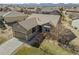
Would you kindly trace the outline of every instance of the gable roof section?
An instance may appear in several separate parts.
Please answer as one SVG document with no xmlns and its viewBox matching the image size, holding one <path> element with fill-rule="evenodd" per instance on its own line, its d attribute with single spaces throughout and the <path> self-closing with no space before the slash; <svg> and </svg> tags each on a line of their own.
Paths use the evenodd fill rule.
<svg viewBox="0 0 79 59">
<path fill-rule="evenodd" d="M 67 12 L 69 16 L 73 19 L 79 19 L 79 13 L 71 12 Z"/>
<path fill-rule="evenodd" d="M 20 16 L 24 16 L 26 14 L 22 13 L 13 11 L 11 11 L 6 13 L 2 16 L 5 17 L 13 17 Z"/>
<path fill-rule="evenodd" d="M 60 16 L 58 15 L 52 15 L 40 14 L 33 14 L 30 16 L 25 20 L 21 22 L 19 22 L 20 25 L 24 27 L 24 28 L 28 30 L 38 25 L 42 25 L 48 23 L 49 23 L 54 26 L 56 27 L 57 24 L 59 20 Z"/>
<path fill-rule="evenodd" d="M 35 16 L 34 18 L 28 19 L 24 21 L 18 23 L 27 30 L 28 30 L 36 26 L 37 25 L 38 25 L 37 21 L 35 20 Z"/>
<path fill-rule="evenodd" d="M 54 26 L 55 27 L 56 27 L 60 19 L 60 16 L 58 15 L 52 15 L 52 17 L 50 19 L 50 24 Z"/>
<path fill-rule="evenodd" d="M 0 12 L 0 16 L 2 16 L 7 13 L 5 12 Z"/>
<path fill-rule="evenodd" d="M 27 15 L 23 13 L 12 11 L 10 12 L 8 12 L 3 15 L 4 19 L 7 23 L 12 22 L 24 20 L 26 19 Z"/>
</svg>

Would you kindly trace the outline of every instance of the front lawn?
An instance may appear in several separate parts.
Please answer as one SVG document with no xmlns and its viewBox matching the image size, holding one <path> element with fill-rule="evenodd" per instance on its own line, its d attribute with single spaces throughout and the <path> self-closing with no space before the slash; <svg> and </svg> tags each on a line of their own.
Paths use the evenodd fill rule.
<svg viewBox="0 0 79 59">
<path fill-rule="evenodd" d="M 20 47 L 22 48 L 19 48 L 15 54 L 16 55 L 72 55 L 74 54 L 70 51 L 67 51 L 67 50 L 59 46 L 56 41 L 48 40 L 44 40 L 40 47 L 38 48 L 36 48 L 31 46 L 29 47 L 24 45 Z"/>
<path fill-rule="evenodd" d="M 28 47 L 24 45 L 22 45 L 21 48 L 18 48 L 16 53 L 14 54 L 17 55 L 41 55 L 46 54 L 38 48 L 32 47 Z"/>
</svg>

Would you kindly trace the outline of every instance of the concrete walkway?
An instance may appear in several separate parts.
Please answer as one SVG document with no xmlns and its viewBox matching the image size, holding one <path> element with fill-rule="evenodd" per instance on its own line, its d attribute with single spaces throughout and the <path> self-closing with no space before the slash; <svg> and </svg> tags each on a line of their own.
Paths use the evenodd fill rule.
<svg viewBox="0 0 79 59">
<path fill-rule="evenodd" d="M 1 45 L 0 46 L 0 55 L 9 55 L 14 51 L 20 46 L 23 44 L 23 43 L 16 38 L 13 38 L 9 40 Z"/>
</svg>

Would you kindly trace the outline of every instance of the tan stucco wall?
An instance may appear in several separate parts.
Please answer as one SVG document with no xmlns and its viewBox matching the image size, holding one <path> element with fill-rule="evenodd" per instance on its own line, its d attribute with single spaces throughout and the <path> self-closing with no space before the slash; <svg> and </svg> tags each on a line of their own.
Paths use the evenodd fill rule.
<svg viewBox="0 0 79 59">
<path fill-rule="evenodd" d="M 20 32 L 14 32 L 14 36 L 20 39 L 26 39 L 26 35 Z"/>
</svg>

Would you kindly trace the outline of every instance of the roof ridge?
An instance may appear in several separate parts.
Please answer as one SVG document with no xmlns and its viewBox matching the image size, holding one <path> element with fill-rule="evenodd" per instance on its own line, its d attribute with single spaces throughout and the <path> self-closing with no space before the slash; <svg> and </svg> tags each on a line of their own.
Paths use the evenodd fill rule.
<svg viewBox="0 0 79 59">
<path fill-rule="evenodd" d="M 35 17 L 36 19 L 37 24 L 39 24 L 39 21 L 42 21 L 38 18 L 40 17 Z"/>
<path fill-rule="evenodd" d="M 12 12 L 8 12 L 4 14 L 3 17 L 4 17 Z"/>
</svg>

